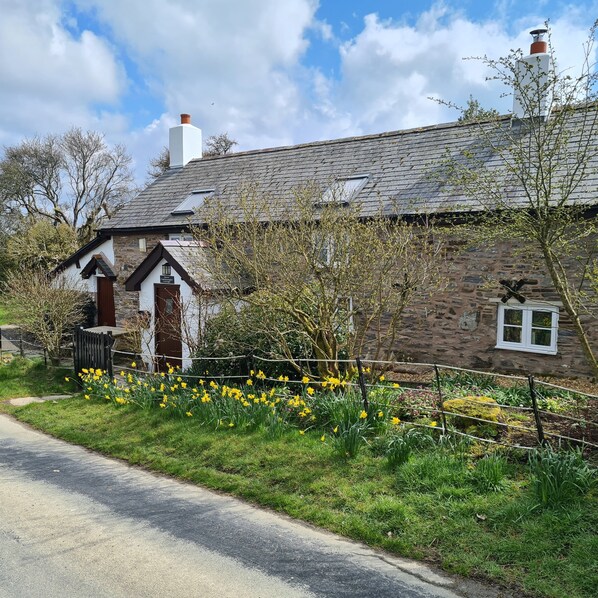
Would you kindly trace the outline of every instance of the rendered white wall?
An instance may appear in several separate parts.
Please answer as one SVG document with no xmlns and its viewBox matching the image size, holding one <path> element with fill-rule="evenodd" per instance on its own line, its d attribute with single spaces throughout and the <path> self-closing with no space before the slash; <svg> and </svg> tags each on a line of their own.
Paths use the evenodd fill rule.
<svg viewBox="0 0 598 598">
<path fill-rule="evenodd" d="M 202 130 L 190 124 L 183 124 L 170 128 L 169 135 L 170 168 L 185 166 L 190 160 L 202 157 Z"/>
<path fill-rule="evenodd" d="M 516 118 L 547 117 L 549 112 L 552 99 L 547 86 L 551 70 L 551 56 L 545 52 L 538 54 L 532 54 L 523 58 L 518 64 L 517 86 L 513 91 L 513 114 Z"/>
<path fill-rule="evenodd" d="M 97 293 L 97 286 L 96 277 L 92 276 L 88 279 L 81 279 L 81 271 L 87 264 L 94 254 L 103 253 L 113 266 L 115 261 L 112 237 L 79 258 L 79 269 L 75 263 L 64 269 L 57 277 L 68 282 L 68 286 L 76 290 L 92 293 Z"/>
<path fill-rule="evenodd" d="M 163 259 L 150 273 L 141 284 L 139 296 L 139 310 L 151 313 L 150 327 L 142 334 L 142 353 L 155 353 L 155 339 L 154 334 L 155 312 L 154 284 L 160 284 L 160 277 L 162 269 L 162 265 L 168 263 Z M 188 332 L 191 336 L 197 336 L 199 323 L 199 309 L 191 288 L 179 275 L 176 271 L 172 270 L 175 285 L 179 285 L 180 297 L 185 319 Z M 182 368 L 187 370 L 191 365 L 191 352 L 183 334 L 182 351 Z M 147 355 L 143 359 L 148 369 L 152 369 L 152 361 Z"/>
</svg>

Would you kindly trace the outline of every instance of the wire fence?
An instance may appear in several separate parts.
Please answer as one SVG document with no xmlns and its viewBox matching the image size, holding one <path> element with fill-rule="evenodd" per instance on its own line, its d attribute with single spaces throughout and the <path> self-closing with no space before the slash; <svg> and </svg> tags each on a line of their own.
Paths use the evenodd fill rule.
<svg viewBox="0 0 598 598">
<path fill-rule="evenodd" d="M 59 356 L 54 360 L 50 358 L 44 346 L 32 335 L 23 330 L 20 326 L 8 325 L 0 327 L 0 363 L 5 363 L 11 361 L 16 357 L 31 359 L 42 359 L 47 367 L 54 367 L 67 368 L 72 366 L 72 350 L 73 344 L 71 335 L 67 335 L 63 338 Z"/>
<path fill-rule="evenodd" d="M 598 449 L 598 395 L 545 381 L 533 376 L 512 375 L 423 362 L 383 361 L 357 358 L 334 361 L 345 371 L 334 382 L 335 390 L 359 396 L 365 410 L 384 409 L 409 425 L 433 429 L 442 435 L 451 433 L 485 443 L 532 450 L 538 446 L 575 445 L 591 450 Z M 309 385 L 320 390 L 330 390 L 331 386 L 325 377 L 307 374 L 302 365 L 328 364 L 329 360 L 299 359 L 295 361 L 296 376 L 264 374 L 260 368 L 277 364 L 290 366 L 288 359 L 250 353 L 245 355 L 189 358 L 192 366 L 184 371 L 177 369 L 176 376 L 190 380 L 245 381 L 256 376 L 265 384 L 282 384 L 300 394 Z M 115 360 L 142 359 L 151 364 L 181 361 L 177 357 L 113 350 Z M 245 371 L 209 371 L 203 365 L 234 364 L 244 363 Z M 123 363 L 120 371 L 140 374 L 139 369 Z"/>
</svg>

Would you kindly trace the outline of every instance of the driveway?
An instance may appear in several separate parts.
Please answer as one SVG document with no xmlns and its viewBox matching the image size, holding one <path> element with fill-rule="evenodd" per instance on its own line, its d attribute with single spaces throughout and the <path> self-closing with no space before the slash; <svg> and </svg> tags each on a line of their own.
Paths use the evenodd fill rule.
<svg viewBox="0 0 598 598">
<path fill-rule="evenodd" d="M 357 597 L 454 598 L 458 596 L 497 597 L 502 594 L 472 583 L 445 577 L 416 562 L 399 559 L 252 506 L 241 501 L 144 471 L 42 435 L 0 414 L 0 598 L 107 597 L 233 597 L 290 598 L 302 596 Z"/>
</svg>

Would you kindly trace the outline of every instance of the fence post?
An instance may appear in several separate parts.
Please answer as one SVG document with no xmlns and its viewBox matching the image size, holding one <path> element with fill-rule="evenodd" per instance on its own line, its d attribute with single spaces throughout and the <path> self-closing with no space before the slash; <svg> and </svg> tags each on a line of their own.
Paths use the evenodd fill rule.
<svg viewBox="0 0 598 598">
<path fill-rule="evenodd" d="M 537 431 L 539 443 L 544 446 L 547 444 L 546 440 L 544 435 L 543 428 L 537 403 L 537 397 L 536 393 L 534 380 L 533 376 L 529 375 L 528 380 L 531 400 Z"/>
<path fill-rule="evenodd" d="M 445 412 L 443 406 L 443 398 L 441 389 L 441 385 L 439 372 L 438 365 L 434 364 L 435 375 L 439 404 L 439 408 L 441 415 L 443 429 L 442 431 L 443 437 L 446 433 L 447 427 L 446 421 L 446 417 Z"/>
<path fill-rule="evenodd" d="M 21 358 L 24 358 L 23 339 L 23 332 L 22 328 L 19 328 L 19 349 Z"/>
<path fill-rule="evenodd" d="M 105 362 L 106 370 L 110 379 L 114 378 L 113 377 L 113 366 L 112 351 L 112 347 L 114 343 L 114 339 L 112 335 L 112 331 L 108 331 L 105 340 L 104 344 L 105 350 Z"/>
<path fill-rule="evenodd" d="M 2 360 L 2 329 L 0 326 L 0 363 Z"/>
<path fill-rule="evenodd" d="M 366 412 L 369 410 L 369 404 L 367 396 L 367 390 L 363 371 L 361 359 L 357 356 L 355 359 L 358 371 L 359 386 L 361 391 L 364 408 Z"/>
</svg>

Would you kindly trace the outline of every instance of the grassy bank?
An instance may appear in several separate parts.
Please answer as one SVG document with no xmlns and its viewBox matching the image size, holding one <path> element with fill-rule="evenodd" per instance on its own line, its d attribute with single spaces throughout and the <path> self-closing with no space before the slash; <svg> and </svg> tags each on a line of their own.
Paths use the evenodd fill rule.
<svg viewBox="0 0 598 598">
<path fill-rule="evenodd" d="M 594 596 L 598 581 L 598 499 L 595 490 L 561 508 L 540 507 L 533 492 L 531 472 L 523 455 L 510 452 L 502 462 L 500 475 L 480 476 L 481 448 L 454 442 L 417 446 L 405 462 L 392 470 L 377 449 L 374 435 L 353 460 L 340 457 L 331 432 L 293 427 L 278 429 L 265 425 L 244 432 L 239 425 L 201 426 L 197 418 L 156 406 L 141 409 L 130 403 L 119 404 L 90 398 L 32 405 L 22 408 L 2 407 L 22 420 L 56 436 L 151 469 L 241 497 L 342 534 L 401 555 L 435 562 L 448 571 L 478 577 L 518 588 L 520 594 L 568 598 Z"/>
<path fill-rule="evenodd" d="M 73 392 L 76 388 L 73 382 L 67 382 L 64 377 L 70 372 L 65 369 L 46 367 L 41 360 L 22 359 L 17 357 L 6 363 L 0 365 L 0 400 L 29 396 L 40 396 Z"/>
</svg>

